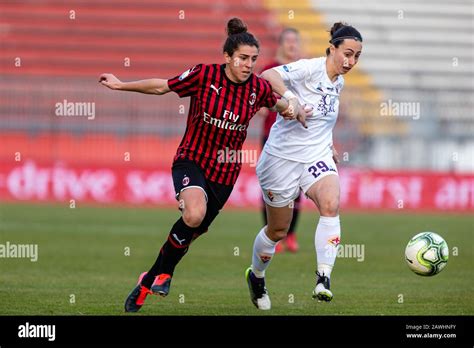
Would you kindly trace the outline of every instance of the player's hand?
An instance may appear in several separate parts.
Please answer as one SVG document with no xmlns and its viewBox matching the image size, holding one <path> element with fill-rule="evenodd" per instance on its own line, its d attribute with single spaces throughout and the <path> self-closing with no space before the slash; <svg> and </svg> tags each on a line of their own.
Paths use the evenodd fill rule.
<svg viewBox="0 0 474 348">
<path fill-rule="evenodd" d="M 116 77 L 113 74 L 105 73 L 101 75 L 99 79 L 99 83 L 111 89 L 116 90 L 121 88 L 122 82 Z"/>
<path fill-rule="evenodd" d="M 334 162 L 337 164 L 340 162 L 339 159 L 339 155 L 337 151 L 334 146 L 335 145 L 332 145 L 332 149 L 333 157 Z"/>
<path fill-rule="evenodd" d="M 297 116 L 301 107 L 297 98 L 292 98 L 288 101 L 288 105 L 289 104 L 287 109 L 280 113 L 282 117 L 286 120 L 292 120 L 296 119 Z"/>
<path fill-rule="evenodd" d="M 304 128 L 308 128 L 306 124 L 306 118 L 313 115 L 313 107 L 310 105 L 303 105 L 305 106 L 301 107 L 299 112 L 296 118 L 302 125 Z"/>
</svg>

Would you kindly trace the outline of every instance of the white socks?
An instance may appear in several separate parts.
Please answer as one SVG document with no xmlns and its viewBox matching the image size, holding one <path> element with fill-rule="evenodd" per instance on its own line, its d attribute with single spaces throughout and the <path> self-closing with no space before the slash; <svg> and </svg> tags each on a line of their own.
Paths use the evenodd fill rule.
<svg viewBox="0 0 474 348">
<path fill-rule="evenodd" d="M 315 232 L 315 245 L 317 257 L 317 269 L 320 274 L 330 277 L 336 258 L 341 232 L 339 216 L 333 217 L 325 217 L 321 216 Z M 253 248 L 252 267 L 252 271 L 256 277 L 261 278 L 265 277 L 265 271 L 269 264 L 275 252 L 275 247 L 277 243 L 269 239 L 265 233 L 266 227 L 265 225 L 256 236 Z"/>
<path fill-rule="evenodd" d="M 257 235 L 255 239 L 253 248 L 252 267 L 252 271 L 256 277 L 261 278 L 265 277 L 265 271 L 269 264 L 275 252 L 275 247 L 277 243 L 268 238 L 265 232 L 267 226 L 264 226 Z"/>
<path fill-rule="evenodd" d="M 339 245 L 341 232 L 339 216 L 333 217 L 325 217 L 321 216 L 315 232 L 315 245 L 317 257 L 317 269 L 320 274 L 323 274 L 329 278 L 337 255 L 337 246 Z"/>
</svg>

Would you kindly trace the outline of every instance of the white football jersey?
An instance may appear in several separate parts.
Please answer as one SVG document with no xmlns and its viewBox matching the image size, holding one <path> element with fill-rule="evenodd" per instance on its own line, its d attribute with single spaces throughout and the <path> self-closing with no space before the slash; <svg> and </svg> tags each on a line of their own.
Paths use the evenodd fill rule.
<svg viewBox="0 0 474 348">
<path fill-rule="evenodd" d="M 302 59 L 292 63 L 273 68 L 280 74 L 287 88 L 297 96 L 301 105 L 310 105 L 314 108 L 312 115 L 306 118 L 307 130 L 296 120 L 285 120 L 280 114 L 271 129 L 269 137 L 263 149 L 271 155 L 295 161 L 307 163 L 323 157 L 331 152 L 332 140 L 332 132 L 337 119 L 339 106 L 339 96 L 344 84 L 343 76 L 339 75 L 333 84 L 326 73 L 326 57 L 308 59 Z"/>
</svg>

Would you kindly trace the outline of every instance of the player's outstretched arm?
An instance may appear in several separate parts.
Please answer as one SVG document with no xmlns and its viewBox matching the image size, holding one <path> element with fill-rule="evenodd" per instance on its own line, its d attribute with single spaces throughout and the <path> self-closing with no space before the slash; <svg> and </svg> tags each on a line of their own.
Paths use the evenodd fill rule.
<svg viewBox="0 0 474 348">
<path fill-rule="evenodd" d="M 290 91 L 286 87 L 282 78 L 278 72 L 274 69 L 270 69 L 264 71 L 261 75 L 261 77 L 267 80 L 272 86 L 272 90 L 288 100 L 289 106 L 285 110 L 280 112 L 281 116 L 288 120 L 296 119 L 306 128 L 305 118 L 306 118 L 305 112 L 300 105 L 297 97 Z"/>
<path fill-rule="evenodd" d="M 285 99 L 278 99 L 276 104 L 271 108 L 269 110 L 274 112 L 278 112 L 280 113 L 284 111 L 288 108 L 289 104 Z"/>
<path fill-rule="evenodd" d="M 99 83 L 113 90 L 130 91 L 148 94 L 152 94 L 161 95 L 170 92 L 167 81 L 168 80 L 156 78 L 136 81 L 128 82 L 123 82 L 113 75 L 114 74 L 105 73 L 100 76 Z"/>
<path fill-rule="evenodd" d="M 287 89 L 285 85 L 283 80 L 280 75 L 276 70 L 272 69 L 268 69 L 263 72 L 260 76 L 269 82 L 270 82 L 273 91 L 277 93 L 281 96 L 283 97 L 285 92 L 287 91 Z"/>
</svg>

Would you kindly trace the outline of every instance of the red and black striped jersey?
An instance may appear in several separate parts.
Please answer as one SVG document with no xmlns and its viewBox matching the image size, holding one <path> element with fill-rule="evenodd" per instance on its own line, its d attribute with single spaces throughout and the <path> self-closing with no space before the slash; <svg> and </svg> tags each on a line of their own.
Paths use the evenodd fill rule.
<svg viewBox="0 0 474 348">
<path fill-rule="evenodd" d="M 184 159 L 192 160 L 200 166 L 208 180 L 227 185 L 234 185 L 241 169 L 241 162 L 234 157 L 228 158 L 223 153 L 240 153 L 245 139 L 250 120 L 261 107 L 273 107 L 277 101 L 272 91 L 271 85 L 265 80 L 253 74 L 243 83 L 239 84 L 231 81 L 225 73 L 225 64 L 220 65 L 216 64 L 210 65 L 199 64 L 180 75 L 168 80 L 168 87 L 182 97 L 191 97 L 190 106 L 185 133 L 173 160 Z"/>
</svg>

